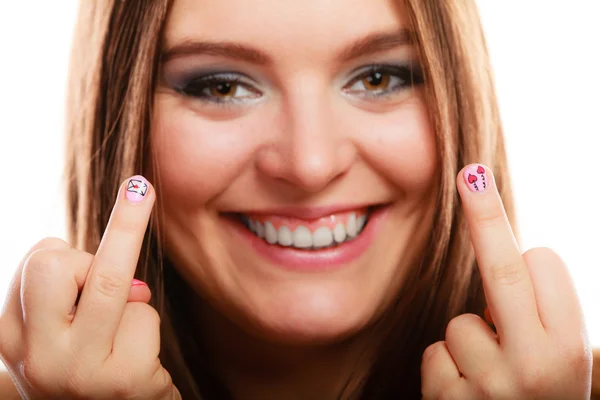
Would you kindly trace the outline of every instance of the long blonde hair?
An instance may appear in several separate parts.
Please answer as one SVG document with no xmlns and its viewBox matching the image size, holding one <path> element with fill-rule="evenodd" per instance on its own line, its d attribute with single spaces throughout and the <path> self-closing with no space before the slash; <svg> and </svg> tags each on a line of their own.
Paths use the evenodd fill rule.
<svg viewBox="0 0 600 400">
<path fill-rule="evenodd" d="M 439 186 L 435 217 L 422 263 L 411 272 L 397 301 L 384 318 L 388 323 L 386 338 L 370 373 L 356 398 L 420 398 L 420 358 L 426 346 L 443 338 L 445 327 L 451 318 L 466 311 L 481 314 L 485 305 L 480 280 L 455 185 L 455 177 L 461 167 L 472 162 L 483 162 L 492 168 L 510 220 L 514 225 L 513 208 L 503 138 L 486 45 L 474 0 L 449 0 L 441 1 L 400 0 L 408 12 L 424 70 L 429 111 L 436 135 L 439 154 Z M 162 36 L 172 0 L 123 1 L 119 0 L 89 1 L 81 1 L 73 49 L 67 109 L 67 153 L 66 176 L 68 228 L 70 242 L 76 247 L 92 253 L 96 251 L 108 220 L 120 182 L 130 175 L 141 173 L 158 177 L 151 155 L 152 150 L 149 133 L 155 84 L 160 66 Z M 153 293 L 152 303 L 161 315 L 162 361 L 185 398 L 224 397 L 208 364 L 202 360 L 202 348 L 182 322 L 186 316 L 174 304 L 186 301 L 179 296 L 185 283 L 162 253 L 160 194 L 140 258 L 136 276 L 148 282 Z"/>
</svg>

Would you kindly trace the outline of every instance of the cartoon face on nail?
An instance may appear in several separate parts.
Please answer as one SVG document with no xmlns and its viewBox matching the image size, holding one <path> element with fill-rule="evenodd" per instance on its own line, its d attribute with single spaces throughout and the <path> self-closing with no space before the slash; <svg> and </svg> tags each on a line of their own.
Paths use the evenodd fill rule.
<svg viewBox="0 0 600 400">
<path fill-rule="evenodd" d="M 464 177 L 468 187 L 474 192 L 480 192 L 484 191 L 487 187 L 487 174 L 486 170 L 483 166 L 479 165 L 471 165 L 465 169 L 464 173 Z"/>
</svg>

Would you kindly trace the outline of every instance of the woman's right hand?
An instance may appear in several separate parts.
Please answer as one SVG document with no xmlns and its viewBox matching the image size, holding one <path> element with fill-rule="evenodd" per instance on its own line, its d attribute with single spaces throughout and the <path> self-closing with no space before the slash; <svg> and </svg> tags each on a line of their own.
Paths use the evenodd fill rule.
<svg viewBox="0 0 600 400">
<path fill-rule="evenodd" d="M 160 348 L 159 314 L 148 303 L 151 294 L 145 285 L 132 285 L 141 246 L 155 198 L 154 191 L 144 178 L 137 176 L 129 179 L 121 185 L 116 203 L 100 245 L 95 255 L 71 248 L 65 241 L 51 238 L 43 240 L 31 249 L 17 271 L 0 317 L 0 353 L 22 397 L 29 399 L 87 398 L 92 399 L 181 399 L 169 374 L 162 366 L 158 357 Z"/>
</svg>

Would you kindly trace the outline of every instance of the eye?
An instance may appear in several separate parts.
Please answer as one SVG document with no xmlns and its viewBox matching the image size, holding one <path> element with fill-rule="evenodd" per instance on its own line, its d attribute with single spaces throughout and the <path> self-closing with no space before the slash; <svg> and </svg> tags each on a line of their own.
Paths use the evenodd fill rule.
<svg viewBox="0 0 600 400">
<path fill-rule="evenodd" d="M 419 69 L 414 69 L 409 66 L 379 65 L 372 65 L 367 70 L 351 81 L 345 90 L 350 93 L 374 97 L 379 97 L 384 96 L 423 82 L 422 75 Z"/>
<path fill-rule="evenodd" d="M 238 75 L 228 74 L 223 74 L 219 75 L 209 75 L 189 80 L 179 88 L 177 90 L 185 95 L 193 97 L 203 101 L 217 103 L 230 103 L 244 100 L 244 99 L 260 97 L 260 93 Z"/>
<path fill-rule="evenodd" d="M 368 90 L 386 89 L 388 87 L 390 80 L 390 75 L 379 71 L 375 71 L 364 77 L 360 79 L 360 83 Z"/>
<path fill-rule="evenodd" d="M 203 93 L 208 92 L 209 95 L 218 98 L 230 98 L 247 97 L 248 95 L 252 95 L 252 93 L 240 83 L 235 81 L 215 81 L 205 85 Z"/>
</svg>

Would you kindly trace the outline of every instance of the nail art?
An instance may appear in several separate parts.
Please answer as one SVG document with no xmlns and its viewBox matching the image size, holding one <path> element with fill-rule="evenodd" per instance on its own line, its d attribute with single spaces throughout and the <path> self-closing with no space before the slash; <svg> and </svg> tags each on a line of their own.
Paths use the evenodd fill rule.
<svg viewBox="0 0 600 400">
<path fill-rule="evenodd" d="M 148 285 L 144 282 L 140 280 L 134 278 L 132 282 L 132 286 L 146 286 Z"/>
<path fill-rule="evenodd" d="M 487 174 L 486 170 L 483 166 L 479 165 L 471 165 L 465 169 L 464 173 L 464 177 L 467 184 L 471 191 L 476 192 L 482 192 L 486 190 L 487 186 Z"/>
<path fill-rule="evenodd" d="M 147 192 L 148 188 L 148 183 L 144 177 L 138 175 L 138 176 L 131 177 L 127 183 L 126 194 L 127 199 L 131 202 L 136 203 L 141 202 L 144 198 Z"/>
</svg>

